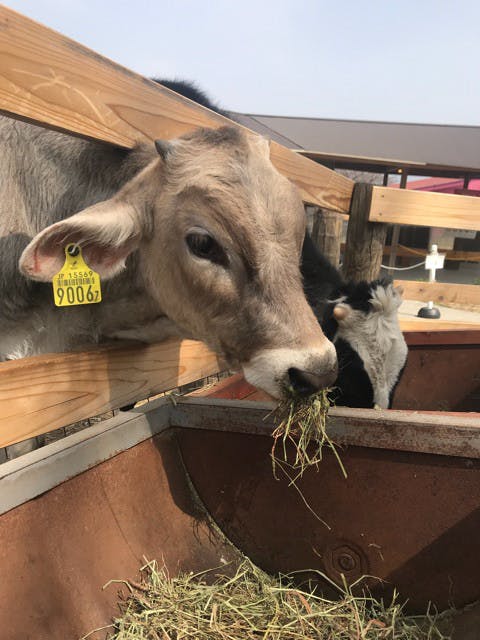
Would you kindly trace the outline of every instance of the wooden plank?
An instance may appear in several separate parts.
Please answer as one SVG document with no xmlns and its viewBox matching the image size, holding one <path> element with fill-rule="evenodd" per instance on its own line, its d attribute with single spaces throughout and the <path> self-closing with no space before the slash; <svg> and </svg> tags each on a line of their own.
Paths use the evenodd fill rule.
<svg viewBox="0 0 480 640">
<path fill-rule="evenodd" d="M 431 301 L 449 306 L 453 305 L 467 309 L 473 309 L 480 308 L 480 285 L 463 285 L 451 283 L 433 283 L 416 281 L 400 280 L 396 280 L 394 285 L 401 285 L 404 289 L 403 298 L 406 299 L 424 301 Z"/>
<path fill-rule="evenodd" d="M 400 317 L 399 320 L 401 330 L 405 333 L 411 332 L 428 331 L 440 332 L 441 331 L 465 331 L 470 332 L 478 329 L 478 323 L 469 322 L 453 321 L 439 319 L 417 318 L 410 318 Z"/>
<path fill-rule="evenodd" d="M 270 152 L 271 160 L 278 170 L 295 183 L 300 191 L 304 202 L 347 214 L 349 212 L 354 183 L 340 174 L 299 155 L 273 141 L 270 144 Z"/>
<path fill-rule="evenodd" d="M 373 189 L 369 220 L 379 222 L 419 226 L 450 228 L 470 230 L 480 230 L 480 199 L 475 197 L 409 190 L 404 190 L 375 186 Z"/>
<path fill-rule="evenodd" d="M 343 225 L 343 220 L 339 214 L 330 211 L 317 209 L 317 213 L 314 218 L 311 236 L 314 243 L 317 248 L 335 268 L 339 269 L 340 259 L 340 249 Z"/>
<path fill-rule="evenodd" d="M 216 373 L 224 366 L 201 342 L 171 339 L 158 344 L 148 345 L 133 344 L 121 347 L 104 347 L 85 352 L 39 356 L 0 364 L 0 448 L 25 439 L 139 400 Z"/>
<path fill-rule="evenodd" d="M 451 250 L 439 249 L 439 252 L 446 255 L 446 260 L 461 261 L 480 262 L 480 251 L 469 251 Z M 413 261 L 424 259 L 428 252 L 428 249 L 415 247 L 413 248 L 402 245 L 398 245 L 396 252 L 398 256 L 412 258 Z M 388 245 L 384 247 L 384 255 L 389 255 L 391 251 L 391 247 Z"/>
<path fill-rule="evenodd" d="M 453 250 L 439 249 L 439 252 L 446 255 L 446 260 L 473 262 L 480 262 L 480 251 L 467 251 Z M 424 259 L 428 252 L 427 248 L 415 247 L 409 247 L 399 244 L 396 250 L 397 257 L 405 257 L 412 258 L 413 261 Z M 386 245 L 383 249 L 383 255 L 390 255 L 391 251 L 391 245 Z M 344 252 L 346 247 L 345 243 L 342 243 L 340 247 L 341 252 Z M 342 215 L 336 214 L 340 217 Z"/>
<path fill-rule="evenodd" d="M 370 281 L 379 277 L 383 254 L 383 249 L 386 239 L 387 225 L 369 221 L 369 214 L 371 207 L 372 185 L 364 183 L 356 183 L 354 189 L 349 222 L 347 230 L 346 247 L 343 260 L 342 274 L 345 279 L 357 282 L 364 280 Z"/>
<path fill-rule="evenodd" d="M 8 114 L 95 140 L 100 140 L 130 148 L 138 140 L 170 139 L 200 126 L 216 127 L 233 122 L 122 67 L 69 39 L 5 7 L 0 5 L 0 27 L 2 35 L 2 61 L 0 71 L 0 110 Z M 271 158 L 274 165 L 298 186 L 305 201 L 343 212 L 348 212 L 354 182 L 273 142 L 271 146 Z"/>
</svg>

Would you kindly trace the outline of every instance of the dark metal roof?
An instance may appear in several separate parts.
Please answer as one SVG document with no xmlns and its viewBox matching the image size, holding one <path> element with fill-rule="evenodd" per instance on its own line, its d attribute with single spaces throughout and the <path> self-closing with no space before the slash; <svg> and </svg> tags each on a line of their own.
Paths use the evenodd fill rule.
<svg viewBox="0 0 480 640">
<path fill-rule="evenodd" d="M 296 142 L 282 135 L 278 132 L 262 123 L 253 116 L 245 114 L 235 113 L 230 113 L 232 119 L 244 126 L 254 131 L 291 149 L 295 149 L 300 148 Z"/>
<path fill-rule="evenodd" d="M 438 125 L 323 119 L 243 114 L 234 114 L 234 118 L 243 124 L 332 168 L 359 169 L 382 172 L 408 168 L 409 173 L 419 175 L 439 175 L 458 176 L 468 174 L 480 176 L 480 127 L 470 126 Z"/>
</svg>

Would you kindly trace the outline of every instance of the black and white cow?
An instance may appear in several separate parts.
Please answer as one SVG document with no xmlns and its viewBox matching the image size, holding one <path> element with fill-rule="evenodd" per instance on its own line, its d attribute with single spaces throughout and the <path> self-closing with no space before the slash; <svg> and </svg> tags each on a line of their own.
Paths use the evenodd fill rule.
<svg viewBox="0 0 480 640">
<path fill-rule="evenodd" d="M 408 349 L 399 325 L 398 310 L 402 300 L 400 288 L 394 288 L 392 281 L 386 278 L 370 282 L 346 283 L 339 273 L 315 247 L 308 233 L 305 237 L 302 253 L 302 272 L 306 296 L 327 337 L 333 341 L 337 352 L 339 371 L 334 393 L 336 405 L 370 408 L 376 406 L 383 408 L 391 408 L 394 392 L 405 367 Z"/>
</svg>

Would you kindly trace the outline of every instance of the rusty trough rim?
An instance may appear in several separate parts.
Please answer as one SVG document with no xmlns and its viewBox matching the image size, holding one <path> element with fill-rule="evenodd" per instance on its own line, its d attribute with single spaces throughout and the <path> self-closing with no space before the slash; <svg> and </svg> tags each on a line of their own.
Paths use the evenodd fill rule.
<svg viewBox="0 0 480 640">
<path fill-rule="evenodd" d="M 431 329 L 408 331 L 403 332 L 405 339 L 409 347 L 422 346 L 463 346 L 467 345 L 476 346 L 480 345 L 480 329 L 462 329 L 460 324 L 458 329 L 439 330 Z"/>
<path fill-rule="evenodd" d="M 169 398 L 165 397 L 116 416 L 56 442 L 0 465 L 0 515 L 153 436 L 171 429 L 183 428 L 251 434 L 267 437 L 271 435 L 273 424 L 271 413 L 274 403 L 202 398 L 180 398 L 175 406 Z M 340 445 L 344 445 L 480 459 L 480 413 L 463 414 L 457 413 L 436 413 L 413 411 L 382 411 L 363 409 L 333 408 L 330 413 L 328 428 L 330 437 Z"/>
<path fill-rule="evenodd" d="M 155 402 L 155 410 L 146 412 L 142 409 L 122 413 L 109 419 L 96 424 L 86 429 L 0 465 L 0 515 L 49 490 L 69 479 L 170 428 L 170 413 L 172 405 L 167 397 Z"/>
<path fill-rule="evenodd" d="M 331 408 L 327 428 L 330 437 L 336 444 L 400 451 L 408 451 L 457 457 L 480 458 L 480 413 L 442 412 L 428 412 L 405 410 L 386 410 L 339 408 Z M 182 398 L 172 410 L 171 417 L 171 426 L 176 427 L 215 430 L 269 436 L 272 431 L 274 422 L 271 413 L 275 406 L 273 402 L 264 402 L 241 400 L 229 400 L 202 398 Z"/>
</svg>

